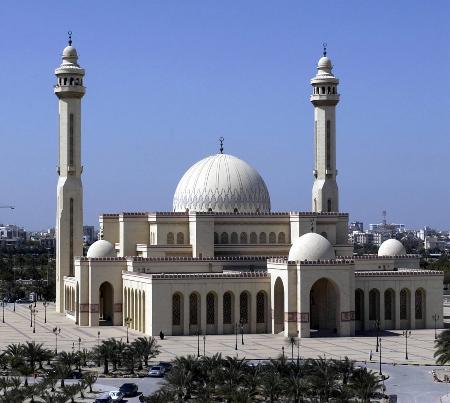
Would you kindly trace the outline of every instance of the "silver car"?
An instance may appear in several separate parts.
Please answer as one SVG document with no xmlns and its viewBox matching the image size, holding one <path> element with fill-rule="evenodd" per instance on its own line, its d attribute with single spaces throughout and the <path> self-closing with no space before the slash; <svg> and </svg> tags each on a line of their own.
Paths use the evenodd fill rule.
<svg viewBox="0 0 450 403">
<path fill-rule="evenodd" d="M 116 391 L 110 391 L 109 394 L 111 401 L 116 402 L 122 402 L 124 395 L 125 394 L 118 390 L 114 390 Z"/>
<path fill-rule="evenodd" d="M 163 367 L 161 366 L 154 366 L 149 370 L 148 375 L 151 377 L 163 377 L 165 372 Z"/>
</svg>

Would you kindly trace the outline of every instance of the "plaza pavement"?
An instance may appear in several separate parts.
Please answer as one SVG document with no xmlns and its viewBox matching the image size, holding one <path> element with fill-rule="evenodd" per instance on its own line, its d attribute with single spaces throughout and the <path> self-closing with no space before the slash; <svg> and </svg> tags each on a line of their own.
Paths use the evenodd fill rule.
<svg viewBox="0 0 450 403">
<path fill-rule="evenodd" d="M 16 312 L 13 312 L 13 304 L 8 304 L 5 308 L 5 323 L 0 322 L 0 350 L 9 344 L 34 340 L 48 348 L 55 349 L 56 336 L 51 332 L 54 327 L 62 328 L 58 338 L 58 351 L 77 351 L 79 337 L 81 349 L 94 347 L 98 341 L 97 335 L 100 330 L 100 341 L 112 337 L 126 341 L 126 327 L 79 327 L 62 315 L 56 313 L 52 303 L 47 308 L 47 323 L 44 323 L 44 308 L 41 302 L 37 302 L 36 333 L 33 334 L 30 325 L 30 311 L 27 304 L 16 304 Z M 291 349 L 286 338 L 280 335 L 260 334 L 248 335 L 244 333 L 244 346 L 241 342 L 241 335 L 238 336 L 238 350 L 235 350 L 235 335 L 207 335 L 205 340 L 206 354 L 210 355 L 219 352 L 224 356 L 228 355 L 242 357 L 249 359 L 263 359 L 274 358 L 281 354 L 284 346 L 286 356 L 291 357 Z M 339 359 L 346 356 L 357 361 L 369 361 L 369 353 L 372 349 L 372 362 L 378 362 L 380 356 L 375 352 L 376 338 L 374 334 L 364 336 L 329 338 L 305 338 L 300 340 L 300 356 L 311 358 L 322 356 Z M 382 332 L 382 363 L 431 365 L 436 363 L 433 358 L 434 346 L 434 330 L 423 330 L 413 330 L 408 340 L 408 360 L 405 359 L 405 340 L 400 331 Z M 198 341 L 196 336 L 169 336 L 162 340 L 158 340 L 161 352 L 157 359 L 170 360 L 180 355 L 197 354 Z M 130 341 L 143 334 L 130 330 L 129 335 Z M 200 335 L 200 354 L 203 355 L 203 339 Z M 294 358 L 297 358 L 297 348 L 294 346 Z"/>
</svg>

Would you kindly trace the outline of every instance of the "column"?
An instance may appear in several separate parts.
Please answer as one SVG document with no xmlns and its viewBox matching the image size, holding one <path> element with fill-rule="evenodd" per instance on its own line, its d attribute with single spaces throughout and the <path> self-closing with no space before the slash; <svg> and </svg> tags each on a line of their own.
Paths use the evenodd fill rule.
<svg viewBox="0 0 450 403">
<path fill-rule="evenodd" d="M 123 321 L 122 319 L 122 324 L 125 324 L 126 312 L 128 304 L 127 303 L 127 290 L 125 287 L 123 290 L 123 304 L 122 315 Z"/>
<path fill-rule="evenodd" d="M 415 323 L 415 291 L 413 287 L 410 290 L 410 329 L 414 330 L 416 328 Z"/>
<path fill-rule="evenodd" d="M 398 284 L 398 282 L 395 287 L 395 301 L 394 305 L 395 313 L 395 329 L 397 330 L 401 329 L 400 322 L 400 288 Z"/>
<path fill-rule="evenodd" d="M 366 283 L 364 287 L 364 331 L 371 330 L 371 328 L 369 318 L 369 291 L 370 291 L 368 286 L 367 283 Z"/>
<path fill-rule="evenodd" d="M 380 328 L 383 330 L 385 330 L 386 326 L 385 325 L 385 297 L 385 291 L 387 291 L 383 288 L 381 289 L 379 289 L 380 295 Z"/>
<path fill-rule="evenodd" d="M 256 297 L 257 293 L 255 291 L 254 293 L 249 295 L 250 311 L 250 333 L 254 334 L 255 332 L 256 334 Z"/>
<path fill-rule="evenodd" d="M 217 334 L 223 334 L 223 319 L 224 321 L 223 314 L 223 292 L 222 294 L 218 293 L 217 300 Z"/>
<path fill-rule="evenodd" d="M 183 295 L 183 323 L 184 335 L 186 335 L 186 336 L 190 334 L 190 328 L 189 324 L 190 320 L 189 303 L 189 294 L 185 295 Z"/>
<path fill-rule="evenodd" d="M 206 292 L 204 292 L 200 294 L 200 330 L 202 334 L 206 334 Z"/>
</svg>

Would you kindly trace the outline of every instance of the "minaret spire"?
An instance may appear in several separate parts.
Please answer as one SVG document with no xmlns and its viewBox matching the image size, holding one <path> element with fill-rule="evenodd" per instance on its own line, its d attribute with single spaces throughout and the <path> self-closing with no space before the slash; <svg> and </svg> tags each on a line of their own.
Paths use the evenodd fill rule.
<svg viewBox="0 0 450 403">
<path fill-rule="evenodd" d="M 82 239 L 83 235 L 83 194 L 81 178 L 82 169 L 81 160 L 81 100 L 85 93 L 83 82 L 85 71 L 78 65 L 78 55 L 76 50 L 72 45 L 71 32 L 69 31 L 69 45 L 63 51 L 61 64 L 55 71 L 57 80 L 53 90 L 59 101 L 59 149 L 58 168 L 56 234 L 56 312 L 64 312 L 65 307 L 64 294 L 64 277 L 74 277 L 74 257 L 83 255 Z"/>
<path fill-rule="evenodd" d="M 335 110 L 339 100 L 338 88 L 339 80 L 333 75 L 332 70 L 333 67 L 331 61 L 327 55 L 327 44 L 323 42 L 323 54 L 318 63 L 316 76 L 311 79 L 311 83 L 313 90 L 310 100 L 314 107 L 314 146 L 315 150 L 314 183 L 312 191 L 312 210 L 315 212 L 339 212 L 338 188 L 336 180 L 337 171 L 336 166 L 336 115 Z"/>
<path fill-rule="evenodd" d="M 223 145 L 224 141 L 224 137 L 220 137 L 219 139 L 220 145 L 220 153 L 223 154 L 224 149 Z"/>
</svg>

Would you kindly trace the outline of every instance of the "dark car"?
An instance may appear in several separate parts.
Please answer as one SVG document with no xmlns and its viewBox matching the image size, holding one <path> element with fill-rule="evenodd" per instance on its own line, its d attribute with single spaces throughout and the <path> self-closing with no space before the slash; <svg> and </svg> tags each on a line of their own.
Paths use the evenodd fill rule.
<svg viewBox="0 0 450 403">
<path fill-rule="evenodd" d="M 169 362 L 160 361 L 158 365 L 161 367 L 163 367 L 164 371 L 165 372 L 169 372 L 172 368 L 172 364 Z"/>
<path fill-rule="evenodd" d="M 26 298 L 20 298 L 22 299 L 17 299 L 16 302 L 18 304 L 28 304 L 32 302 L 30 299 Z"/>
<path fill-rule="evenodd" d="M 127 397 L 132 397 L 137 395 L 138 393 L 138 387 L 136 384 L 132 383 L 124 383 L 119 389 L 120 392 L 124 393 L 124 396 Z"/>
</svg>

